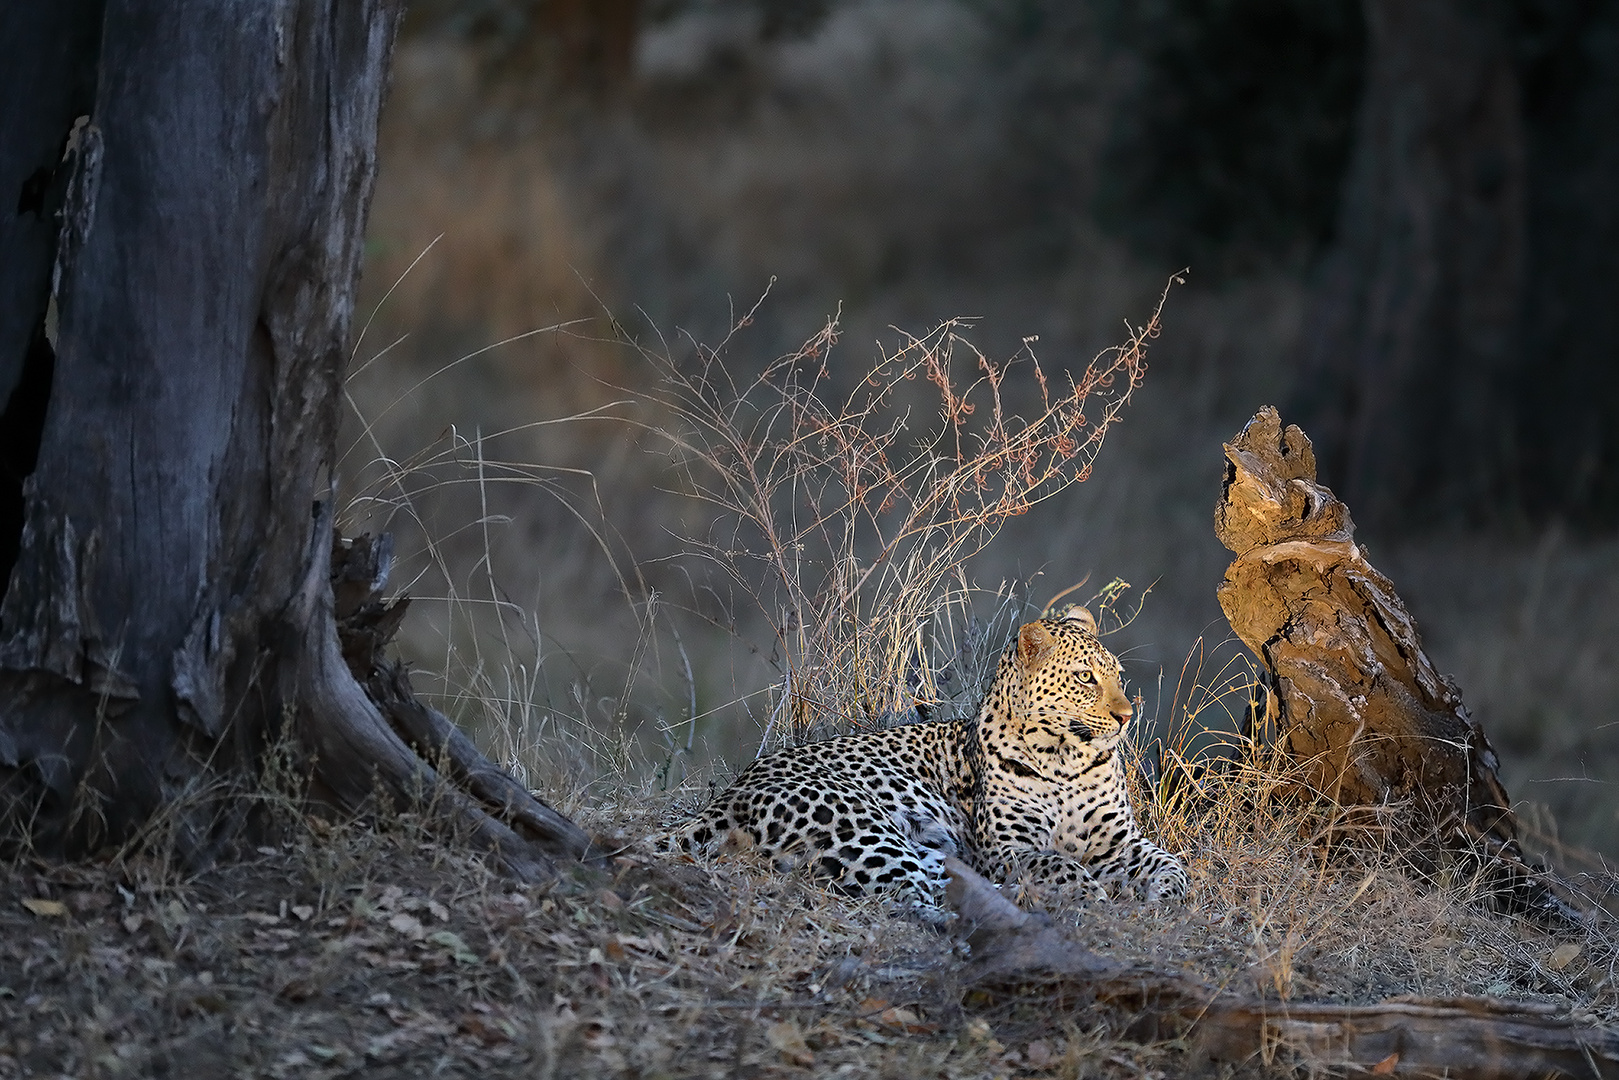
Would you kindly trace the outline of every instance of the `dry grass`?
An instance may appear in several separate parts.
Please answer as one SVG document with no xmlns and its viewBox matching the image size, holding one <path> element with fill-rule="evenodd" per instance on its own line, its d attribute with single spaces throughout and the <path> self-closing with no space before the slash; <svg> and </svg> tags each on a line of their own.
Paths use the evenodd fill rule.
<svg viewBox="0 0 1619 1080">
<path fill-rule="evenodd" d="M 521 901 L 473 905 L 463 940 L 497 940 L 475 920 L 518 907 L 523 919 L 499 938 L 518 975 L 492 981 L 482 1004 L 505 1024 L 499 1054 L 443 1022 L 424 1036 L 433 1051 L 484 1070 L 739 1075 L 837 1072 L 865 1075 L 1186 1075 L 1210 1070 L 1181 1043 L 1131 1045 L 1088 1014 L 1057 1014 L 1038 996 L 984 1013 L 963 1004 L 959 947 L 878 901 L 853 903 L 732 854 L 710 865 L 664 864 L 637 854 L 617 880 L 582 879 Z M 1081 942 L 1116 958 L 1170 965 L 1233 993 L 1277 1000 L 1368 1003 L 1392 996 L 1491 995 L 1550 1002 L 1596 1024 L 1619 1023 L 1613 968 L 1619 941 L 1605 925 L 1558 932 L 1486 911 L 1452 872 L 1418 878 L 1396 851 L 1368 852 L 1328 846 L 1332 819 L 1287 797 L 1296 787 L 1290 767 L 1232 738 L 1251 688 L 1251 670 L 1218 646 L 1157 693 L 1161 744 L 1145 748 L 1158 782 L 1137 793 L 1142 815 L 1161 842 L 1189 856 L 1193 900 L 1169 911 L 1130 903 L 1073 907 L 1061 896 L 1025 896 L 1050 905 Z M 910 622 L 866 619 L 879 605 L 825 603 L 884 545 L 846 541 L 847 514 L 862 528 L 881 515 L 849 492 L 883 490 L 838 463 L 869 461 L 899 444 L 872 442 L 894 431 L 856 398 L 805 400 L 801 390 L 819 391 L 815 351 L 794 353 L 757 382 L 734 384 L 712 353 L 700 351 L 665 372 L 691 395 L 665 405 L 663 433 L 694 454 L 673 467 L 680 491 L 702 493 L 728 513 L 681 518 L 697 559 L 718 568 L 766 613 L 783 608 L 737 560 L 750 551 L 812 618 L 799 620 L 826 643 L 809 648 L 783 635 L 788 619 L 768 620 L 751 667 L 729 684 L 782 685 L 764 655 L 775 642 L 782 668 L 838 670 L 810 701 L 820 723 L 882 722 L 881 708 L 858 704 L 868 679 L 874 701 L 947 684 L 943 673 L 969 653 L 992 661 L 1004 639 L 1031 608 L 1026 593 L 990 595 L 991 619 L 973 624 L 972 591 L 925 577 L 900 580 Z M 633 741 L 630 679 L 601 706 L 585 678 L 547 722 L 571 724 L 566 739 L 540 728 L 526 743 L 494 726 L 492 745 L 537 772 L 544 754 L 591 754 L 593 785 L 560 788 L 581 819 L 630 843 L 707 796 L 702 767 L 680 786 L 671 751 L 711 706 L 693 636 L 669 637 L 668 600 L 620 602 L 637 615 L 623 668 L 663 693 L 675 720 L 643 704 L 640 721 L 669 734 L 665 742 Z M 509 674 L 532 669 L 500 652 L 511 637 L 484 630 L 485 652 L 445 647 L 447 657 L 486 680 L 455 695 L 478 714 L 500 718 L 537 685 Z M 465 604 L 464 632 L 476 633 L 478 611 L 527 618 L 522 607 L 502 601 L 487 539 L 475 565 L 485 599 Z M 823 651 L 864 632 L 881 664 L 825 663 Z M 529 1005 L 519 986 L 539 987 L 569 1003 L 559 1022 Z M 935 621 L 928 650 L 899 651 L 924 613 Z M 848 561 L 791 558 L 805 538 Z M 957 475 L 950 468 L 906 474 L 925 489 Z M 806 431 L 829 478 L 802 467 Z M 708 417 L 705 442 L 669 420 Z M 721 604 L 707 612 L 729 634 L 742 624 Z M 486 477 L 485 454 L 466 451 L 457 465 Z M 439 997 L 432 1015 L 462 1014 L 464 998 Z M 455 578 L 450 548 L 440 548 L 441 574 Z M 396 855 L 387 875 L 417 873 Z M 948 703 L 961 708 L 974 693 L 962 687 Z M 494 521 L 480 503 L 478 529 Z M 1255 1061 L 1243 1073 L 1275 1071 Z"/>
<path fill-rule="evenodd" d="M 770 663 L 779 675 L 760 749 L 873 723 L 909 709 L 913 698 L 934 705 L 961 648 L 954 634 L 937 630 L 970 618 L 973 594 L 965 570 L 1010 519 L 1020 517 L 1089 477 L 1096 455 L 1146 374 L 1146 344 L 1159 330 L 1163 298 L 1151 317 L 1122 345 L 1097 355 L 1080 373 L 1048 378 L 1028 344 L 1013 361 L 995 362 L 973 346 L 959 322 L 946 322 L 925 336 L 905 336 L 859 380 L 839 380 L 830 373 L 838 330 L 834 322 L 798 350 L 745 375 L 724 350 L 697 346 L 695 360 L 682 365 L 654 352 L 659 387 L 649 394 L 662 416 L 655 433 L 672 445 L 675 483 L 702 508 L 702 530 L 685 534 L 684 565 L 692 583 L 691 612 L 732 633 L 757 620 L 767 628 Z M 914 386 L 931 384 L 934 397 L 921 397 Z"/>
<path fill-rule="evenodd" d="M 352 391 L 360 417 L 343 482 L 362 497 L 348 523 L 398 534 L 404 587 L 419 597 L 405 643 L 427 688 L 503 762 L 588 826 L 630 842 L 707 796 L 706 778 L 759 747 L 773 706 L 747 704 L 785 679 L 767 659 L 784 619 L 734 635 L 671 619 L 670 599 L 691 580 L 669 560 L 714 520 L 652 486 L 670 468 L 664 440 L 641 443 L 593 422 L 532 426 L 615 401 L 647 368 L 609 332 L 552 329 L 485 353 L 487 342 L 599 316 L 602 296 L 642 300 L 661 324 L 720 329 L 735 322 L 718 298 L 784 278 L 748 345 L 767 356 L 845 300 L 845 339 L 868 341 L 891 319 L 929 326 L 949 310 L 990 314 L 976 335 L 988 355 L 1011 355 L 992 335 L 1037 330 L 1041 355 L 1091 356 L 1162 282 L 1080 227 L 1072 262 L 1038 280 L 1000 275 L 994 175 L 1002 103 L 982 93 L 973 37 L 939 5 L 848 4 L 822 35 L 748 64 L 765 103 L 739 123 L 679 70 L 681 44 L 660 30 L 663 65 L 635 110 L 573 132 L 541 113 L 488 103 L 472 59 L 457 46 L 418 41 L 401 48 L 370 255 L 376 299 L 443 233 L 373 326 Z M 17 863 L 0 871 L 0 1076 L 245 1075 L 1178 1076 L 1213 1071 L 1179 1044 L 1136 1045 L 1036 997 L 989 1014 L 963 1006 L 955 942 L 877 901 L 853 903 L 733 855 L 706 866 L 631 856 L 616 875 L 580 871 L 542 889 L 515 889 L 412 814 L 366 827 L 322 825 L 285 812 L 289 837 L 237 864 L 183 876 L 159 852 L 67 867 Z M 1599 1024 L 1619 1024 L 1614 935 L 1606 926 L 1555 934 L 1473 905 L 1466 880 L 1416 878 L 1397 854 L 1328 849 L 1321 815 L 1284 800 L 1288 769 L 1238 745 L 1224 771 L 1194 765 L 1238 727 L 1246 673 L 1218 646 L 1173 678 L 1191 639 L 1220 637 L 1212 590 L 1228 558 L 1209 533 L 1220 446 L 1261 401 L 1286 397 L 1288 352 L 1300 332 L 1301 284 L 1277 278 L 1181 292 L 1151 380 L 1088 482 L 1005 524 L 997 543 L 898 614 L 880 636 L 892 646 L 917 613 L 932 615 L 927 649 L 836 657 L 838 606 L 822 607 L 823 646 L 796 637 L 777 662 L 840 673 L 810 699 L 845 723 L 878 721 L 904 690 L 937 694 L 940 709 L 967 710 L 1010 629 L 1034 609 L 1026 583 L 1039 572 L 1160 582 L 1120 648 L 1158 723 L 1140 734 L 1155 783 L 1137 794 L 1151 831 L 1190 861 L 1192 900 L 1168 911 L 1131 903 L 1054 909 L 1073 934 L 1105 954 L 1177 965 L 1212 984 L 1281 1001 L 1367 1002 L 1397 994 L 1491 994 L 1555 1002 Z M 1375 549 L 1503 751 L 1510 791 L 1550 803 L 1583 841 L 1613 837 L 1613 798 L 1588 781 L 1539 786 L 1548 775 L 1609 780 L 1614 548 L 1551 532 L 1540 538 Z M 1100 140 L 1100 112 L 1083 120 L 1076 156 Z M 892 345 L 900 366 L 942 339 Z M 852 371 L 832 368 L 840 414 Z M 802 596 L 833 595 L 800 573 Z M 882 607 L 861 600 L 853 630 Z"/>
<path fill-rule="evenodd" d="M 440 843 L 408 830 L 401 836 L 345 833 L 350 871 L 392 906 L 345 917 L 343 936 L 360 935 L 372 956 L 303 1003 L 263 996 L 261 1026 L 276 1033 L 263 1050 L 340 1070 L 389 1067 L 392 1059 L 367 1056 L 375 1039 L 417 1040 L 417 1059 L 492 1074 L 688 1075 L 1171 1076 L 1218 1072 L 1179 1043 L 1133 1045 L 1090 1014 L 1056 1012 L 1039 996 L 983 1011 L 962 996 L 960 947 L 879 901 L 851 902 L 732 854 L 706 866 L 635 856 L 617 878 L 582 876 L 544 891 L 511 893 Z M 1328 846 L 1333 820 L 1286 797 L 1295 787 L 1290 767 L 1234 740 L 1252 674 L 1226 646 L 1194 658 L 1157 693 L 1161 744 L 1143 748 L 1157 782 L 1137 793 L 1142 815 L 1161 842 L 1188 855 L 1194 886 L 1190 904 L 1166 910 L 1129 903 L 1084 907 L 1032 892 L 1087 946 L 1116 958 L 1171 966 L 1235 994 L 1285 1001 L 1374 1002 L 1391 996 L 1495 996 L 1549 1002 L 1595 1024 L 1619 1024 L 1614 968 L 1619 941 L 1607 925 L 1560 932 L 1488 912 L 1453 872 L 1419 878 L 1398 854 Z M 858 622 L 880 605 L 826 606 L 853 564 L 790 558 L 805 537 L 873 564 L 881 543 L 845 543 L 841 513 L 882 517 L 847 494 L 867 482 L 845 471 L 806 491 L 805 471 L 791 457 L 800 423 L 857 462 L 873 444 L 862 399 L 841 398 L 831 414 L 803 404 L 790 380 L 742 384 L 767 391 L 768 407 L 744 407 L 730 382 L 708 432 L 733 438 L 734 453 L 716 463 L 712 441 L 671 469 L 681 491 L 706 490 L 737 522 L 749 508 L 735 493 L 762 493 L 751 527 L 776 537 L 750 546 L 706 512 L 681 519 L 696 558 L 714 568 L 748 550 L 820 621 L 801 619 L 825 645 L 776 637 L 790 623 L 774 619 L 717 696 L 704 685 L 704 667 L 722 655 L 688 628 L 676 639 L 666 594 L 614 601 L 632 616 L 614 665 L 578 663 L 568 692 L 545 698 L 540 621 L 500 588 L 494 542 L 501 515 L 477 503 L 473 571 L 458 570 L 454 545 L 436 547 L 442 580 L 467 583 L 447 601 L 446 668 L 463 672 L 448 699 L 485 727 L 486 744 L 536 777 L 557 760 L 576 762 L 546 788 L 587 823 L 629 844 L 707 797 L 710 770 L 694 759 L 685 784 L 670 763 L 705 713 L 783 679 L 761 654 L 808 671 L 842 640 L 915 641 L 915 622 Z M 991 662 L 1015 624 L 1038 607 L 1026 595 L 966 590 L 960 579 L 904 602 L 934 621 L 927 650 L 872 649 L 884 662 L 867 667 L 847 660 L 810 701 L 816 723 L 884 722 L 880 706 L 859 706 L 861 679 L 879 682 L 873 701 L 930 688 L 951 708 L 969 708 L 976 686 L 943 693 L 952 662 L 970 685 L 968 653 Z M 397 914 L 416 918 L 430 899 L 453 913 L 449 927 L 481 960 L 446 961 Z M 466 440 L 437 481 L 488 499 L 491 453 Z M 418 1004 L 415 1010 L 360 1011 L 348 1043 L 337 1039 L 338 1021 L 379 993 Z M 694 436 L 668 418 L 694 415 L 691 398 L 662 412 L 665 431 L 690 450 Z M 672 375 L 724 376 L 699 350 Z M 490 611 L 535 628 L 524 638 L 479 620 Z M 750 602 L 766 597 L 758 575 L 731 564 Z M 706 612 L 728 635 L 743 624 L 722 604 Z M 772 371 L 816 375 L 798 352 Z M 333 840 L 278 854 L 290 868 Z M 313 891 L 336 896 L 354 887 L 341 874 Z M 453 888 L 429 870 L 438 859 L 453 860 Z M 743 752 L 767 740 L 763 708 Z M 1289 1069 L 1253 1061 L 1238 1074 L 1265 1075 Z M 692 480 L 697 467 L 723 479 L 705 490 Z M 948 470 L 913 474 L 919 483 L 950 482 Z M 592 522 L 610 518 L 605 502 L 586 503 Z M 537 476 L 511 474 L 526 491 L 545 486 Z M 749 471 L 783 483 L 732 482 Z M 974 624 L 972 602 L 995 610 Z M 342 953 L 342 935 L 317 947 Z M 654 696 L 635 701 L 635 679 Z M 316 963 L 316 944 L 295 955 Z"/>
<path fill-rule="evenodd" d="M 1235 756 L 1231 765 L 1176 784 L 1162 784 L 1152 817 L 1163 843 L 1190 853 L 1204 925 L 1224 930 L 1206 939 L 1203 948 L 1229 948 L 1233 928 L 1244 942 L 1241 971 L 1225 971 L 1218 984 L 1273 999 L 1363 1003 L 1400 995 L 1437 997 L 1481 995 L 1549 1001 L 1589 1013 L 1595 1022 L 1612 1025 L 1619 1016 L 1611 968 L 1619 941 L 1611 925 L 1574 932 L 1489 912 L 1466 874 L 1451 868 L 1421 876 L 1398 850 L 1366 850 L 1366 835 L 1345 831 L 1340 815 L 1323 806 L 1299 806 L 1300 767 L 1262 750 Z M 1579 957 L 1567 961 L 1557 948 L 1579 943 Z"/>
<path fill-rule="evenodd" d="M 286 789 L 261 793 L 288 836 L 241 863 L 183 876 L 155 845 L 85 866 L 12 865 L 0 881 L 0 1076 L 188 1073 L 314 1076 L 366 1074 L 609 1075 L 1173 1076 L 1230 1073 L 1197 1059 L 1186 1041 L 1142 1045 L 1123 1040 L 1104 1017 L 1058 1009 L 1038 994 L 986 1008 L 964 993 L 961 945 L 882 899 L 851 901 L 732 853 L 706 864 L 655 858 L 634 843 L 707 795 L 700 770 L 682 787 L 626 729 L 637 677 L 657 683 L 655 604 L 618 601 L 637 621 L 620 667 L 578 671 L 573 688 L 547 699 L 544 632 L 536 617 L 499 588 L 491 539 L 501 522 L 491 493 L 507 486 L 569 500 L 590 487 L 551 487 L 557 475 L 490 454 L 488 440 L 462 440 L 411 463 L 383 462 L 383 507 L 421 526 L 446 591 L 445 701 L 480 720 L 496 753 L 536 774 L 548 759 L 563 804 L 625 853 L 613 872 L 579 869 L 544 888 L 513 888 L 416 814 L 339 827 L 302 817 Z M 1184 907 L 1080 903 L 1030 890 L 1085 945 L 1118 959 L 1171 967 L 1235 994 L 1277 1000 L 1367 1003 L 1398 995 L 1510 997 L 1551 1003 L 1595 1024 L 1619 1025 L 1618 937 L 1607 923 L 1556 931 L 1487 911 L 1453 872 L 1417 877 L 1398 853 L 1327 844 L 1336 822 L 1319 807 L 1298 805 L 1295 767 L 1233 736 L 1253 686 L 1243 661 L 1195 651 L 1169 701 L 1162 743 L 1143 750 L 1156 783 L 1139 785 L 1135 801 L 1154 836 L 1189 859 L 1193 895 Z M 969 595 L 924 574 L 905 587 L 934 590 L 901 601 L 938 624 L 926 678 L 940 688 L 948 654 L 970 684 L 1029 609 L 1026 596 L 997 595 L 990 620 L 973 624 Z M 422 499 L 438 491 L 473 492 L 478 509 L 467 530 L 483 553 L 466 569 L 454 543 L 433 537 Z M 925 505 L 928 486 L 959 482 L 967 454 L 917 472 L 901 505 Z M 892 650 L 892 667 L 850 667 L 845 679 L 893 679 L 917 664 Z M 845 443 L 861 458 L 867 413 L 857 409 Z M 870 513 L 834 481 L 823 487 L 847 513 Z M 801 506 L 804 471 L 787 467 L 789 506 Z M 1254 1061 L 1236 1075 L 1277 1075 L 1293 1064 Z M 840 417 L 806 413 L 831 446 Z M 909 633 L 902 622 L 867 630 L 877 644 Z M 666 697 L 695 695 L 696 676 L 677 676 Z M 833 607 L 826 641 L 856 615 Z M 604 704 L 597 693 L 603 673 L 623 688 Z M 574 502 L 584 521 L 602 520 L 601 504 Z M 794 443 L 745 437 L 748 453 Z M 772 550 L 784 557 L 800 540 L 787 533 Z M 633 567 L 614 581 L 635 599 Z M 819 585 L 793 580 L 802 597 L 822 596 Z M 774 528 L 774 502 L 756 522 Z"/>
<path fill-rule="evenodd" d="M 548 886 L 515 888 L 409 813 L 361 828 L 294 818 L 287 839 L 239 863 L 184 877 L 160 857 L 130 854 L 92 865 L 10 867 L 0 879 L 0 1076 L 256 1075 L 739 1076 L 871 1075 L 908 1077 L 1282 1075 L 1293 1063 L 1215 1069 L 1180 1042 L 1141 1045 L 1123 1040 L 1095 1015 L 1057 1010 L 1037 993 L 984 1010 L 962 991 L 962 945 L 880 900 L 847 901 L 801 876 L 783 877 L 741 852 L 702 865 L 629 852 L 615 872 L 575 870 Z M 1169 909 L 1129 902 L 1051 908 L 1077 940 L 1112 957 L 1176 969 L 1233 993 L 1279 1001 L 1371 1002 L 1395 995 L 1485 995 L 1550 1002 L 1595 1024 L 1619 1024 L 1611 928 L 1559 933 L 1488 912 L 1470 900 L 1465 883 L 1414 879 L 1395 856 L 1325 850 L 1318 816 L 1280 797 L 1291 776 L 1275 762 L 1252 758 L 1193 783 L 1159 785 L 1151 816 L 1159 840 L 1188 852 L 1193 888 L 1189 903 Z M 627 840 L 653 829 L 671 801 L 628 789 L 583 820 Z"/>
<path fill-rule="evenodd" d="M 840 377 L 836 323 L 754 374 L 739 353 L 759 304 L 718 345 L 642 346 L 620 329 L 619 348 L 639 358 L 641 376 L 605 406 L 572 416 L 464 433 L 453 426 L 431 446 L 408 455 L 388 453 L 390 416 L 461 376 L 470 353 L 379 399 L 351 385 L 354 431 L 344 461 L 356 488 L 342 521 L 346 531 L 390 531 L 401 540 L 399 586 L 417 601 L 403 647 L 425 665 L 418 684 L 526 781 L 569 809 L 655 772 L 664 785 L 727 756 L 739 741 L 761 749 L 832 731 L 892 722 L 914 701 L 954 715 L 972 711 L 999 652 L 998 634 L 1038 610 L 1023 582 L 982 589 L 967 572 L 1002 528 L 1088 478 L 1105 438 L 1143 381 L 1147 344 L 1160 330 L 1163 294 L 1149 320 L 1078 370 L 1047 374 L 1028 340 L 1010 360 L 993 360 L 971 343 L 961 320 L 897 340 L 860 378 Z M 578 429 L 584 435 L 559 464 L 542 464 L 547 449 Z M 536 498 L 549 504 L 551 527 L 532 545 Z M 594 470 L 571 464 L 589 446 L 613 448 Z M 612 464 L 628 446 L 641 453 L 633 467 Z M 587 634 L 567 642 L 552 629 L 557 622 Z M 354 383 L 380 368 L 379 356 L 360 365 Z"/>
<path fill-rule="evenodd" d="M 437 235 L 444 237 L 377 318 L 373 347 L 413 334 L 357 382 L 367 415 L 448 358 L 515 334 L 600 312 L 597 295 L 710 341 L 724 334 L 732 297 L 754 297 L 772 274 L 782 278 L 748 341 L 756 357 L 790 351 L 809 327 L 842 304 L 845 355 L 859 369 L 889 322 L 921 327 L 963 310 L 986 316 L 973 335 L 990 356 L 1010 356 L 1020 335 L 1038 333 L 1041 356 L 1088 356 L 1117 337 L 1118 313 L 1144 310 L 1169 267 L 1143 267 L 1076 220 L 1070 259 L 1033 267 L 1007 253 L 1006 131 L 1005 57 L 992 57 L 968 13 L 924 0 L 848 1 L 810 38 L 763 44 L 699 5 L 649 27 L 637 84 L 616 112 L 574 117 L 486 78 L 471 45 L 417 37 L 402 44 L 384 134 L 368 267 L 371 305 Z M 1094 479 L 1008 527 L 968 574 L 991 587 L 1048 572 L 1064 584 L 1087 573 L 1158 585 L 1131 634 L 1126 664 L 1156 713 L 1157 668 L 1173 676 L 1192 639 L 1225 634 L 1212 592 L 1229 557 L 1209 531 L 1221 446 L 1260 403 L 1287 401 L 1305 312 L 1306 284 L 1288 273 L 1215 283 L 1195 266 L 1129 422 L 1112 435 Z M 1414 609 L 1440 669 L 1458 673 L 1470 707 L 1501 745 L 1510 792 L 1551 808 L 1563 839 L 1608 850 L 1615 840 L 1613 677 L 1613 542 L 1572 537 L 1443 538 L 1400 543 L 1361 533 Z M 561 673 L 538 695 L 568 714 L 575 685 L 595 687 L 593 724 L 616 729 L 613 706 L 629 679 L 619 649 L 648 619 L 617 601 L 591 541 L 569 526 L 569 512 L 533 490 L 492 492 L 489 513 L 512 523 L 492 535 L 493 577 L 519 606 L 544 613 L 537 636 Z M 389 451 L 420 446 L 454 425 L 464 441 L 615 398 L 603 383 L 630 384 L 645 370 L 596 335 L 540 334 L 467 362 L 386 417 L 378 436 Z M 692 710 L 678 656 L 636 685 L 674 687 L 631 731 L 696 712 L 694 767 L 734 758 L 756 746 L 767 715 L 714 709 L 768 680 L 770 671 L 687 628 L 698 706 Z M 508 438 L 504 457 L 590 469 L 600 481 L 606 516 L 636 538 L 658 540 L 683 511 L 650 492 L 656 471 L 636 446 L 574 428 Z M 1087 57 L 1071 75 L 1095 89 L 1063 122 L 1081 207 L 1109 121 L 1117 74 Z M 448 621 L 424 608 L 409 647 L 429 668 L 443 667 Z M 430 531 L 442 537 L 480 516 L 474 498 L 429 509 Z M 581 742 L 559 793 L 595 768 Z M 425 542 L 396 518 L 406 552 Z M 455 565 L 472 566 L 485 552 L 455 550 Z M 448 596 L 432 570 L 419 592 Z M 650 580 L 667 600 L 684 582 Z"/>
<path fill-rule="evenodd" d="M 474 1071 L 496 1075 L 728 1075 L 774 1065 L 813 1046 L 830 1065 L 885 1046 L 900 1061 L 917 1060 L 905 1028 L 938 1029 L 872 998 L 875 992 L 915 1004 L 919 973 L 906 941 L 918 931 L 886 919 L 878 908 L 848 909 L 811 899 L 790 884 L 755 882 L 737 873 L 631 865 L 614 877 L 582 871 L 545 889 L 513 889 L 450 844 L 427 839 L 408 816 L 386 830 L 319 828 L 244 864 L 179 883 L 139 862 L 119 866 L 58 868 L 7 875 L 0 912 L 3 922 L 0 1075 L 243 1075 L 310 1076 Z M 843 955 L 860 961 L 837 969 L 842 985 L 819 994 L 811 989 Z M 926 1050 L 948 1055 L 952 1040 L 936 1036 Z"/>
</svg>

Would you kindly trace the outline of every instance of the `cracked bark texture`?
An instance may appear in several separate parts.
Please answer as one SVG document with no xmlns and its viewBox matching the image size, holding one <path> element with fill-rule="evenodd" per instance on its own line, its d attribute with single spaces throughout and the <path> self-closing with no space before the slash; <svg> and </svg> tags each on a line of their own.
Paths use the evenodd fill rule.
<svg viewBox="0 0 1619 1080">
<path fill-rule="evenodd" d="M 444 781 L 369 696 L 339 651 L 331 554 L 335 448 L 382 98 L 401 5 L 395 0 L 188 0 L 160 5 L 108 1 L 6 6 L 0 24 L 0 400 L 7 427 L 0 448 L 0 612 L 0 847 L 64 855 L 129 838 L 161 811 L 183 860 L 206 864 L 241 836 L 251 803 L 238 795 L 289 720 L 315 771 L 317 793 L 348 810 L 379 794 L 404 801 Z M 486 785 L 442 801 L 525 877 L 543 873 L 553 858 L 583 854 L 587 841 L 569 822 L 503 788 L 504 809 Z M 449 756 L 464 776 L 481 776 L 488 763 L 457 742 Z"/>
<path fill-rule="evenodd" d="M 1497 775 L 1499 760 L 1481 725 L 1468 713 L 1455 682 L 1438 672 L 1422 647 L 1416 626 L 1388 578 L 1371 565 L 1355 538 L 1349 509 L 1318 481 L 1311 442 L 1297 426 L 1283 426 L 1275 408 L 1261 409 L 1225 448 L 1226 471 L 1215 519 L 1216 536 L 1235 556 L 1217 593 L 1231 627 L 1271 675 L 1276 728 L 1290 755 L 1304 766 L 1309 787 L 1342 806 L 1387 808 L 1404 832 L 1439 840 L 1448 847 L 1521 861 L 1510 800 Z"/>
</svg>

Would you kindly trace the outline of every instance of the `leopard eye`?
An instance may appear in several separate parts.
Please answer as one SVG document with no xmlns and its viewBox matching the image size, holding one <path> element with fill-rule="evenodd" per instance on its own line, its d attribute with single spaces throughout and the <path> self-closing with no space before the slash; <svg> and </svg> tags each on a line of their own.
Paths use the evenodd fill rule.
<svg viewBox="0 0 1619 1080">
<path fill-rule="evenodd" d="M 1087 684 L 1096 682 L 1096 677 L 1093 671 L 1087 669 L 1083 669 L 1078 673 L 1079 681 Z"/>
</svg>

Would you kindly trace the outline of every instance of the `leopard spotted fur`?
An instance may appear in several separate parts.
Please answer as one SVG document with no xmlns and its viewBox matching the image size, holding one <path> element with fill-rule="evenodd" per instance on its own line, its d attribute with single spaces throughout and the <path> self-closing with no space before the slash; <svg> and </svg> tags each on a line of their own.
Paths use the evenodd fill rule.
<svg viewBox="0 0 1619 1080">
<path fill-rule="evenodd" d="M 1188 892 L 1189 879 L 1181 861 L 1145 838 L 1131 809 L 1118 747 L 1133 713 L 1117 659 L 1099 642 L 1095 620 L 1081 607 L 1062 618 L 1033 621 L 1022 628 L 1001 659 L 995 680 L 975 719 L 916 723 L 783 750 L 749 764 L 712 804 L 667 838 L 684 850 L 713 850 L 738 829 L 783 869 L 806 867 L 850 893 L 895 892 L 936 907 L 942 898 L 944 857 L 954 854 L 995 881 L 1081 886 L 1099 897 L 1137 887 L 1151 900 L 1179 900 Z"/>
</svg>

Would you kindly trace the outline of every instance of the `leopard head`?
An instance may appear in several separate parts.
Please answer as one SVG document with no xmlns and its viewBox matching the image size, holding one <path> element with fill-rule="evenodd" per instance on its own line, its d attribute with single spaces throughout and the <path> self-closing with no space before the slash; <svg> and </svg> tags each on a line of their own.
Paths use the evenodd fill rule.
<svg viewBox="0 0 1619 1080">
<path fill-rule="evenodd" d="M 1071 754 L 1093 759 L 1098 754 L 1111 754 L 1135 710 L 1125 693 L 1120 662 L 1098 641 L 1096 620 L 1083 608 L 1075 608 L 1060 619 L 1042 619 L 1024 625 L 1005 657 L 980 719 L 980 732 L 987 750 L 1040 770 L 1065 764 Z"/>
</svg>

